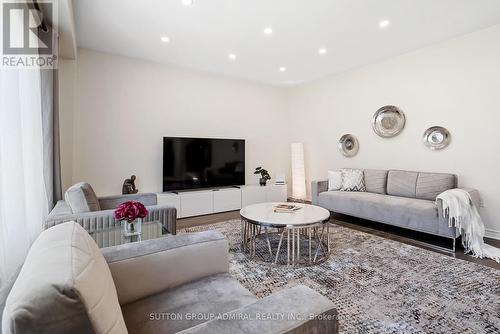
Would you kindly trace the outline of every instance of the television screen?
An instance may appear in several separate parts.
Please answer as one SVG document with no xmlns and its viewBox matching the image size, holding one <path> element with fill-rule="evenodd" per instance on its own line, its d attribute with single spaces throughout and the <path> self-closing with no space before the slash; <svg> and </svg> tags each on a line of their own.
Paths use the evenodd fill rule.
<svg viewBox="0 0 500 334">
<path fill-rule="evenodd" d="M 217 139 L 197 138 L 163 137 L 163 191 L 170 191 L 190 189 L 218 187 L 241 185 L 245 185 L 245 141 L 238 139 Z"/>
</svg>

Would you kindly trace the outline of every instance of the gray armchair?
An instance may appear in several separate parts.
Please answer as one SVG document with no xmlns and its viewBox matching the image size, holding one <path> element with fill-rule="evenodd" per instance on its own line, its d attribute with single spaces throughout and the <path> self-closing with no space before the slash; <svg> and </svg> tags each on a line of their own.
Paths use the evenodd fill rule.
<svg viewBox="0 0 500 334">
<path fill-rule="evenodd" d="M 282 333 L 297 334 L 302 333 L 333 334 L 338 333 L 337 311 L 330 300 L 305 286 L 298 286 L 278 292 L 262 299 L 258 299 L 229 274 L 228 245 L 226 238 L 218 232 L 212 231 L 173 236 L 99 249 L 93 240 L 78 224 L 67 222 L 44 231 L 34 243 L 18 278 L 7 299 L 3 317 L 3 333 L 94 333 L 98 334 L 145 333 L 213 333 L 221 334 L 244 333 Z"/>
<path fill-rule="evenodd" d="M 74 185 L 67 190 L 65 194 L 65 200 L 58 201 L 55 207 L 49 214 L 42 228 L 46 229 L 61 223 L 71 221 L 75 221 L 83 227 L 89 232 L 122 224 L 114 218 L 114 209 L 120 204 L 126 201 L 131 200 L 138 201 L 145 205 L 148 211 L 148 217 L 144 218 L 144 221 L 160 221 L 170 234 L 176 234 L 176 208 L 168 205 L 157 205 L 157 194 L 151 193 L 97 197 L 91 186 L 87 183 L 82 182 Z"/>
</svg>

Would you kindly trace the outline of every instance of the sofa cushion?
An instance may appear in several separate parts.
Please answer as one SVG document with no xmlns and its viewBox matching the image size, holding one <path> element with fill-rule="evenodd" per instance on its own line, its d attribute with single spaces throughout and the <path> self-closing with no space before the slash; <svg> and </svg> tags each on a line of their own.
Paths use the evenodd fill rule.
<svg viewBox="0 0 500 334">
<path fill-rule="evenodd" d="M 85 182 L 81 182 L 74 185 L 67 189 L 65 193 L 65 200 L 71 209 L 73 213 L 82 213 L 96 211 L 101 211 L 98 199 L 95 193 L 90 184 Z"/>
<path fill-rule="evenodd" d="M 375 221 L 435 234 L 439 234 L 439 222 L 437 205 L 432 201 L 410 198 L 393 196 L 364 192 L 345 192 L 333 191 L 331 192 L 324 192 L 320 194 L 318 199 L 319 205 L 334 212 L 341 213 Z"/>
<path fill-rule="evenodd" d="M 270 333 L 291 334 L 338 334 L 338 313 L 332 301 L 305 285 L 298 285 L 282 290 L 260 299 L 254 303 L 232 311 L 224 317 L 203 323 L 182 331 L 178 334 L 205 334 L 209 333 L 224 334 L 255 334 L 266 334 Z M 322 281 L 332 279 L 328 274 L 320 278 Z M 276 315 L 272 319 L 267 316 Z M 260 319 L 259 315 L 266 315 Z"/>
<path fill-rule="evenodd" d="M 365 169 L 364 172 L 364 179 L 367 193 L 368 192 L 382 194 L 386 194 L 387 176 L 388 172 L 387 170 L 383 170 Z"/>
<path fill-rule="evenodd" d="M 258 300 L 237 281 L 228 274 L 218 274 L 203 278 L 134 302 L 123 306 L 123 312 L 128 329 L 132 333 L 161 333 L 166 334 L 175 333 L 192 327 L 211 319 L 202 318 L 214 314 L 224 313 L 250 304 Z M 202 315 L 197 319 L 187 319 L 186 314 Z M 180 315 L 175 319 L 167 319 L 167 315 Z"/>
<path fill-rule="evenodd" d="M 140 299 L 204 277 L 229 271 L 228 242 L 225 236 L 216 231 L 204 231 L 196 233 L 188 233 L 176 236 L 170 235 L 145 242 L 124 244 L 102 249 L 102 253 L 106 259 L 114 280 L 120 304 L 128 304 Z M 146 278 L 143 273 L 147 270 L 149 274 Z M 137 284 L 138 280 L 142 284 Z"/>
<path fill-rule="evenodd" d="M 456 188 L 457 184 L 457 180 L 456 176 L 452 174 L 438 173 L 426 173 L 420 172 L 417 179 L 416 186 L 416 198 L 430 200 L 434 201 L 439 194 L 447 190 L 451 189 Z"/>
<path fill-rule="evenodd" d="M 328 191 L 341 189 L 342 185 L 342 175 L 341 171 L 337 171 L 328 171 Z"/>
<path fill-rule="evenodd" d="M 96 244 L 85 230 L 79 225 L 73 222 L 68 222 L 53 227 L 42 232 L 31 248 L 20 273 L 6 301 L 3 323 L 4 333 L 89 333 L 92 329 L 96 333 L 127 333 L 113 281 L 108 267 Z"/>
<path fill-rule="evenodd" d="M 418 176 L 418 172 L 405 171 L 397 170 L 391 170 L 388 172 L 387 185 L 387 194 L 389 195 L 405 197 L 414 198 L 416 197 L 416 183 Z"/>
<path fill-rule="evenodd" d="M 364 180 L 363 170 L 357 169 L 351 169 L 345 168 L 340 170 L 342 175 L 342 184 L 341 191 L 357 191 L 362 192 L 366 191 Z"/>
</svg>

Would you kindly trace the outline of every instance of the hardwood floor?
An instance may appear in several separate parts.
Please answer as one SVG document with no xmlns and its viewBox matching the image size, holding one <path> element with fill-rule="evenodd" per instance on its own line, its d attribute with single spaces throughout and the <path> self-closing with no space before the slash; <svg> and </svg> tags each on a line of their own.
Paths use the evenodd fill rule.
<svg viewBox="0 0 500 334">
<path fill-rule="evenodd" d="M 500 264 L 490 259 L 478 259 L 472 256 L 465 254 L 462 246 L 461 245 L 461 241 L 457 240 L 456 248 L 457 248 L 455 252 L 445 251 L 436 247 L 420 234 L 416 234 L 415 232 L 399 228 L 381 224 L 352 217 L 344 216 L 336 217 L 336 223 L 342 226 L 354 229 L 411 245 L 443 254 L 444 255 L 464 260 L 481 264 L 496 269 L 500 269 Z M 496 247 L 500 247 L 500 240 L 485 238 L 485 242 Z"/>
<path fill-rule="evenodd" d="M 426 242 L 420 238 L 415 238 L 411 231 L 395 228 L 364 220 L 346 216 L 335 217 L 337 224 L 343 226 L 386 238 L 415 246 L 421 248 L 437 252 L 441 254 L 476 263 L 500 270 L 500 264 L 490 259 L 478 259 L 465 254 L 461 245 L 457 245 L 457 249 L 455 253 L 444 251 Z M 200 225 L 217 223 L 233 219 L 240 219 L 239 211 L 232 211 L 221 213 L 195 217 L 179 219 L 176 225 L 178 229 L 186 228 Z M 485 242 L 496 247 L 500 247 L 500 240 L 485 238 Z"/>
<path fill-rule="evenodd" d="M 190 227 L 207 224 L 211 224 L 225 221 L 233 219 L 240 219 L 239 211 L 231 211 L 229 212 L 219 213 L 201 216 L 186 218 L 179 219 L 177 222 L 177 229 L 187 228 Z"/>
</svg>

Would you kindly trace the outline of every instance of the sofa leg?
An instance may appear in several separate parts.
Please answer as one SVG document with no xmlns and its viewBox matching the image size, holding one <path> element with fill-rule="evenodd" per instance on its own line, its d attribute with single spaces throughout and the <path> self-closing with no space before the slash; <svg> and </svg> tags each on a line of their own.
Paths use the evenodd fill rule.
<svg viewBox="0 0 500 334">
<path fill-rule="evenodd" d="M 453 245 L 452 250 L 453 248 L 453 253 L 457 252 L 456 251 L 456 238 L 453 238 Z"/>
</svg>

